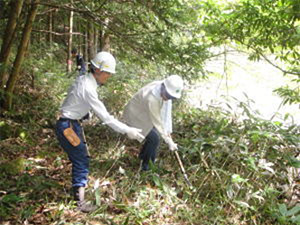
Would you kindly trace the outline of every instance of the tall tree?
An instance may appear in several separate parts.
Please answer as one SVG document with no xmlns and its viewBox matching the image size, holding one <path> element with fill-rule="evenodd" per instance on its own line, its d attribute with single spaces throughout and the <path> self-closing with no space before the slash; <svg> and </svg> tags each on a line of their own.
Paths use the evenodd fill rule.
<svg viewBox="0 0 300 225">
<path fill-rule="evenodd" d="M 94 45 L 95 41 L 94 40 L 95 36 L 94 31 L 95 31 L 94 26 L 94 24 L 90 23 L 88 25 L 88 50 L 89 58 L 92 59 L 94 57 L 95 53 L 95 47 L 94 49 L 95 43 Z"/>
<path fill-rule="evenodd" d="M 6 88 L 5 89 L 5 97 L 3 105 L 4 109 L 9 110 L 11 109 L 12 104 L 13 94 L 16 82 L 18 78 L 21 66 L 23 61 L 27 46 L 28 46 L 32 29 L 32 26 L 35 19 L 37 13 L 39 0 L 33 0 L 27 18 L 26 23 L 24 27 L 22 38 L 19 46 L 16 58 L 13 65 L 12 71 L 9 77 Z"/>
<path fill-rule="evenodd" d="M 89 61 L 90 60 L 88 52 L 88 29 L 86 28 L 84 32 L 84 59 L 85 61 Z"/>
<path fill-rule="evenodd" d="M 11 50 L 16 33 L 16 27 L 19 16 L 22 9 L 23 4 L 23 0 L 17 0 L 19 1 L 12 0 L 10 3 L 11 7 L 9 15 L 9 17 L 5 31 L 3 35 L 3 40 L 0 55 L 0 88 L 4 87 L 6 79 L 6 74 L 7 66 Z"/>
<path fill-rule="evenodd" d="M 50 9 L 50 11 L 48 13 L 48 32 L 49 30 L 48 39 L 49 45 L 52 46 L 53 38 L 53 11 L 55 10 Z"/>
<path fill-rule="evenodd" d="M 72 11 L 70 11 L 69 20 L 69 27 L 68 44 L 68 50 L 67 59 L 68 57 L 67 62 L 67 72 L 70 73 L 72 68 L 72 63 L 71 54 L 72 48 L 73 28 L 73 18 L 74 12 Z"/>
<path fill-rule="evenodd" d="M 110 51 L 110 39 L 109 30 L 107 28 L 109 24 L 109 20 L 110 19 L 106 18 L 104 23 L 105 25 L 102 30 L 101 35 L 102 35 L 101 38 L 101 49 L 104 51 Z"/>
</svg>

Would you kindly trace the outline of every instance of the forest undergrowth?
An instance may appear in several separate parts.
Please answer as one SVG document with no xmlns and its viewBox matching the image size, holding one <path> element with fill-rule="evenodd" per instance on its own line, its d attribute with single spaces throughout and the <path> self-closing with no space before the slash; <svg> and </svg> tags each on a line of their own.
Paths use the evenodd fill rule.
<svg viewBox="0 0 300 225">
<path fill-rule="evenodd" d="M 138 157 L 140 144 L 114 132 L 95 117 L 84 125 L 91 156 L 90 172 L 87 198 L 99 207 L 92 214 L 84 214 L 75 210 L 75 205 L 70 194 L 71 182 L 71 165 L 56 139 L 54 129 L 57 112 L 71 79 L 60 71 L 59 65 L 54 73 L 45 73 L 46 69 L 38 71 L 33 82 L 24 79 L 18 90 L 20 94 L 16 99 L 15 109 L 8 113 L 1 113 L 0 132 L 0 224 L 140 224 L 144 225 L 224 224 L 300 224 L 299 184 L 299 126 L 293 125 L 287 126 L 280 122 L 263 120 L 246 104 L 241 101 L 240 106 L 243 112 L 243 120 L 222 109 L 212 107 L 205 111 L 188 107 L 183 100 L 175 103 L 174 118 L 174 138 L 180 147 L 178 152 L 183 162 L 187 174 L 192 184 L 192 188 L 187 186 L 175 157 L 162 142 L 156 164 L 151 166 L 151 171 L 142 173 L 139 171 L 140 163 Z M 104 93 L 104 103 L 121 110 L 131 93 L 123 88 L 114 88 L 125 85 L 113 79 L 114 84 L 104 88 L 110 95 Z M 135 86 L 139 86 L 138 81 L 130 80 Z"/>
</svg>

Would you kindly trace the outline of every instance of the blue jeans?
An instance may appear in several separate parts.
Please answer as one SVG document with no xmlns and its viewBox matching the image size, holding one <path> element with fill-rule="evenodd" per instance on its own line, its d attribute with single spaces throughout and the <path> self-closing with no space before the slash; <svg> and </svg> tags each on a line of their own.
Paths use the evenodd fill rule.
<svg viewBox="0 0 300 225">
<path fill-rule="evenodd" d="M 149 170 L 149 163 L 150 159 L 154 164 L 157 153 L 157 150 L 159 146 L 160 142 L 160 137 L 158 132 L 154 127 L 145 138 L 145 142 L 143 146 L 139 155 L 139 157 L 142 161 L 142 170 Z"/>
<path fill-rule="evenodd" d="M 72 187 L 85 187 L 88 181 L 89 165 L 90 158 L 87 150 L 86 145 L 83 140 L 82 129 L 78 121 L 61 118 L 61 119 L 57 120 L 56 127 L 56 134 L 59 142 L 62 147 L 67 154 L 69 159 L 72 164 Z M 64 135 L 63 132 L 65 129 L 71 127 L 71 123 L 72 124 L 73 129 L 80 139 L 80 144 L 75 147 L 71 145 Z"/>
</svg>

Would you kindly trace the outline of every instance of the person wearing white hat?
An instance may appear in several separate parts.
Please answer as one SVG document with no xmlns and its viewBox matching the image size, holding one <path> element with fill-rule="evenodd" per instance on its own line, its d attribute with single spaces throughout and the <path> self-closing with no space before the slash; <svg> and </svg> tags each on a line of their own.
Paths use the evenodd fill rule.
<svg viewBox="0 0 300 225">
<path fill-rule="evenodd" d="M 108 79 L 115 71 L 116 62 L 114 57 L 108 52 L 99 52 L 91 61 L 91 72 L 84 76 L 79 76 L 69 90 L 68 94 L 61 107 L 60 112 L 60 117 L 57 121 L 56 126 L 56 133 L 60 144 L 68 156 L 72 164 L 72 185 L 74 197 L 80 211 L 87 212 L 93 211 L 95 207 L 86 203 L 84 199 L 85 185 L 86 187 L 88 181 L 89 165 L 90 159 L 85 141 L 83 130 L 79 121 L 86 116 L 90 110 L 93 110 L 96 115 L 107 125 L 115 131 L 123 134 L 127 134 L 130 139 L 135 139 L 141 142 L 144 138 L 139 129 L 127 125 L 114 118 L 113 116 L 109 114 L 103 102 L 98 98 L 97 87 L 106 83 Z"/>
<path fill-rule="evenodd" d="M 178 149 L 171 136 L 172 130 L 172 99 L 176 99 L 180 98 L 184 85 L 183 79 L 177 75 L 172 75 L 163 80 L 151 82 L 139 90 L 126 105 L 123 114 L 124 121 L 130 126 L 132 126 L 142 130 L 142 135 L 145 136 L 145 141 L 140 152 L 139 157 L 142 161 L 142 171 L 149 170 L 149 161 L 155 162 L 156 155 L 160 140 L 160 135 L 167 144 L 170 150 L 173 151 Z"/>
</svg>

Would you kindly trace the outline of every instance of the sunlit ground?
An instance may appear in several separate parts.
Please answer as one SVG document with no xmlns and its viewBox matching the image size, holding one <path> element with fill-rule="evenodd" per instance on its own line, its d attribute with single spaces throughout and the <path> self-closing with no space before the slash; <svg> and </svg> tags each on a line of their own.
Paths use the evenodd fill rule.
<svg viewBox="0 0 300 225">
<path fill-rule="evenodd" d="M 224 71 L 224 57 L 215 60 L 208 63 L 206 69 L 221 75 L 218 76 L 210 76 L 209 81 L 203 81 L 188 89 L 188 100 L 193 106 L 205 109 L 210 105 L 219 106 L 229 110 L 229 106 L 233 108 L 229 111 L 236 113 L 241 113 L 242 110 L 237 107 L 239 101 L 245 102 L 249 102 L 252 110 L 256 110 L 260 113 L 262 118 L 283 121 L 288 114 L 292 115 L 286 118 L 285 122 L 290 123 L 295 122 L 299 124 L 300 122 L 299 105 L 282 105 L 282 99 L 273 92 L 274 89 L 291 83 L 292 76 L 287 77 L 282 75 L 282 72 L 271 65 L 267 62 L 262 60 L 258 62 L 249 61 L 246 55 L 235 52 L 227 55 L 226 74 Z"/>
</svg>

